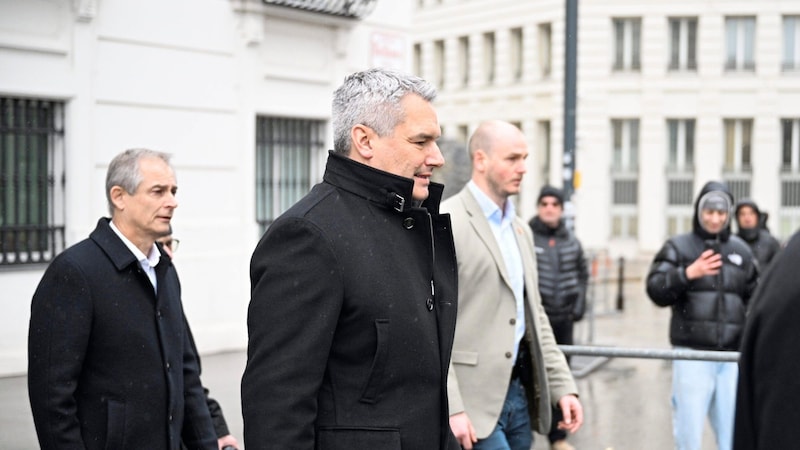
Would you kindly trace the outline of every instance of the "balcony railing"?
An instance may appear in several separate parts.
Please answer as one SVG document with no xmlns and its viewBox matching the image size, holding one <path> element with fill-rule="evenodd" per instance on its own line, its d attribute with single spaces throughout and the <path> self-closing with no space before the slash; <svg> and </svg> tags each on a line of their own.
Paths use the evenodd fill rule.
<svg viewBox="0 0 800 450">
<path fill-rule="evenodd" d="M 263 0 L 264 4 L 288 7 L 340 17 L 356 19 L 362 19 L 369 15 L 374 9 L 378 0 Z"/>
</svg>

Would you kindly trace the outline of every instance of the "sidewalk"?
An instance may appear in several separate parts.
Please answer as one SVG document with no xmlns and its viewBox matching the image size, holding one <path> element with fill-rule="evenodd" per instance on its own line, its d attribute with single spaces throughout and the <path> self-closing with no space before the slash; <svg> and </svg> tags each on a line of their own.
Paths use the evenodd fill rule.
<svg viewBox="0 0 800 450">
<path fill-rule="evenodd" d="M 568 440 L 580 450 L 672 450 L 670 398 L 671 367 L 667 360 L 613 359 L 577 381 L 586 416 L 583 428 Z M 667 333 L 670 310 L 656 307 L 647 299 L 641 279 L 626 281 L 623 312 L 616 312 L 616 286 L 611 286 L 606 292 L 612 299 L 598 299 L 596 307 L 598 313 L 595 319 L 594 344 L 607 346 L 669 348 Z M 245 351 L 202 356 L 203 382 L 210 390 L 212 396 L 220 402 L 232 433 L 242 442 L 242 426 L 239 385 L 246 361 Z M 34 449 L 38 447 L 27 398 L 26 381 L 24 377 L 0 378 L 0 448 L 7 450 Z M 582 345 L 589 335 L 589 324 L 586 319 L 577 327 L 576 338 Z M 716 449 L 710 428 L 706 427 L 703 449 Z M 534 450 L 549 450 L 546 437 L 537 435 Z M 574 368 L 590 363 L 590 357 L 574 357 Z"/>
</svg>

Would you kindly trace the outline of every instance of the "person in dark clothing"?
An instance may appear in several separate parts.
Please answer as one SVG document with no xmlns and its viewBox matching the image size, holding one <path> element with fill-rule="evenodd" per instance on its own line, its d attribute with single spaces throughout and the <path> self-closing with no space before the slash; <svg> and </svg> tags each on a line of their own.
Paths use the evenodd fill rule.
<svg viewBox="0 0 800 450">
<path fill-rule="evenodd" d="M 725 184 L 712 181 L 704 186 L 696 199 L 693 231 L 670 238 L 656 255 L 648 273 L 646 284 L 647 294 L 657 306 L 671 306 L 670 340 L 673 347 L 720 351 L 738 351 L 748 302 L 756 286 L 758 275 L 756 264 L 749 248 L 745 242 L 730 232 L 730 217 L 733 205 L 733 198 Z M 731 450 L 733 435 L 733 422 L 737 377 L 737 363 L 687 360 L 675 360 L 673 364 L 672 402 L 674 438 L 677 450 L 700 450 L 706 415 L 710 418 L 719 450 Z"/>
<path fill-rule="evenodd" d="M 144 149 L 132 149 L 117 155 L 109 165 L 106 181 L 106 193 L 111 219 L 101 218 L 88 238 L 70 247 L 55 258 L 44 273 L 32 299 L 28 347 L 28 390 L 40 449 L 118 449 L 179 450 L 182 441 L 190 449 L 218 450 L 217 442 L 200 380 L 198 363 L 192 348 L 181 301 L 181 287 L 174 265 L 154 241 L 169 233 L 171 219 L 176 207 L 177 182 L 167 154 Z"/>
<path fill-rule="evenodd" d="M 533 232 L 538 272 L 538 285 L 543 304 L 558 344 L 573 345 L 574 322 L 582 320 L 586 306 L 586 295 L 589 276 L 587 265 L 581 244 L 572 232 L 567 228 L 563 219 L 563 190 L 550 186 L 542 186 L 537 201 L 537 215 L 530 220 L 529 224 Z M 574 448 L 566 442 L 567 433 L 557 426 L 560 416 L 560 409 L 554 407 L 552 425 L 548 437 L 552 450 L 570 450 Z"/>
<path fill-rule="evenodd" d="M 449 427 L 447 378 L 457 311 L 457 267 L 449 215 L 438 213 L 443 186 L 430 181 L 432 173 L 445 162 L 436 142 L 442 133 L 432 103 L 436 89 L 420 78 L 384 69 L 371 69 L 349 75 L 333 95 L 334 150 L 329 153 L 323 181 L 272 223 L 253 252 L 250 269 L 251 295 L 247 319 L 249 336 L 247 362 L 241 385 L 245 448 L 249 449 L 307 449 L 328 450 L 383 449 L 455 450 L 459 447 Z"/>
<path fill-rule="evenodd" d="M 800 441 L 800 410 L 797 406 L 800 401 L 800 386 L 797 381 L 800 370 L 800 360 L 797 356 L 797 350 L 800 346 L 800 280 L 797 275 L 797 268 L 800 264 L 800 232 L 796 232 L 790 239 L 782 252 L 773 260 L 771 269 L 761 278 L 747 320 L 742 338 L 734 432 L 734 450 L 790 449 L 797 448 Z"/>
<path fill-rule="evenodd" d="M 760 211 L 756 203 L 750 199 L 741 199 L 736 206 L 735 215 L 737 223 L 737 235 L 747 243 L 751 250 L 758 264 L 760 274 L 765 273 L 770 263 L 780 250 L 780 242 L 767 230 L 765 225 L 766 219 L 766 214 Z"/>
<path fill-rule="evenodd" d="M 209 390 L 203 385 L 203 390 L 209 410 L 216 434 L 219 450 L 234 450 L 238 449 L 238 442 L 235 437 L 231 435 L 221 407 L 217 401 L 209 395 Z M 172 230 L 171 226 L 169 234 L 156 240 L 156 242 L 172 261 L 180 241 L 172 236 Z M 197 359 L 198 367 L 198 373 L 202 375 L 202 366 L 200 356 L 195 343 L 191 330 L 187 321 L 186 326 L 191 347 Z M 181 448 L 187 448 L 184 444 Z"/>
</svg>

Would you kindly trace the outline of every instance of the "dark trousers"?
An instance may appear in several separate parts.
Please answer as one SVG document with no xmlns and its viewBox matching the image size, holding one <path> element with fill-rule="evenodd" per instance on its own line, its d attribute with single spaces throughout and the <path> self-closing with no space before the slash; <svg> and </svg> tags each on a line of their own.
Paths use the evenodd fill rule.
<svg viewBox="0 0 800 450">
<path fill-rule="evenodd" d="M 573 339 L 574 321 L 570 319 L 556 321 L 551 321 L 551 326 L 553 330 L 554 336 L 558 344 L 573 345 Z M 550 443 L 567 438 L 567 432 L 557 427 L 559 421 L 564 419 L 560 408 L 554 406 L 553 411 L 551 427 L 548 437 Z M 567 355 L 567 362 L 570 363 L 570 357 Z"/>
</svg>

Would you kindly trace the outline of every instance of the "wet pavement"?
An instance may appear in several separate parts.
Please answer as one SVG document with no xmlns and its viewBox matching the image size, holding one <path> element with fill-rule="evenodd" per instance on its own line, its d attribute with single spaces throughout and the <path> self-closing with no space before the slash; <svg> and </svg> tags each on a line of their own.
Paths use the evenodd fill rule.
<svg viewBox="0 0 800 450">
<path fill-rule="evenodd" d="M 671 364 L 667 361 L 648 359 L 616 358 L 604 362 L 593 357 L 575 356 L 573 360 L 573 370 L 583 375 L 577 381 L 585 411 L 584 427 L 568 439 L 579 450 L 668 450 L 673 449 L 669 400 L 671 377 Z M 642 280 L 636 279 L 625 283 L 623 311 L 616 309 L 616 286 L 596 288 L 595 305 L 596 314 L 592 328 L 588 319 L 581 322 L 576 330 L 576 343 L 610 346 L 669 349 L 667 334 L 669 310 L 655 307 L 645 296 Z M 239 391 L 239 383 L 246 359 L 245 351 L 203 355 L 203 382 L 222 406 L 231 431 L 241 441 L 242 425 Z M 38 448 L 28 402 L 25 377 L 7 377 L 0 380 L 0 449 L 11 450 Z M 545 436 L 536 435 L 533 450 L 545 450 L 550 449 Z M 715 449 L 713 435 L 707 424 L 703 449 Z M 587 370 L 596 365 L 595 370 Z"/>
</svg>

